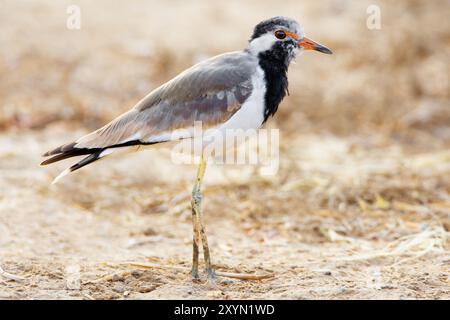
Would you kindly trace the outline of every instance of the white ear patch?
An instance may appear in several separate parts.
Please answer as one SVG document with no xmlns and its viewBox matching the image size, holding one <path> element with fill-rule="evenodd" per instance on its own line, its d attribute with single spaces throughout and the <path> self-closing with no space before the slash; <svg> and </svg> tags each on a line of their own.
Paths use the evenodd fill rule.
<svg viewBox="0 0 450 320">
<path fill-rule="evenodd" d="M 249 44 L 249 48 L 250 52 L 254 55 L 258 55 L 261 52 L 268 51 L 277 40 L 273 33 L 268 33 L 252 40 Z"/>
</svg>

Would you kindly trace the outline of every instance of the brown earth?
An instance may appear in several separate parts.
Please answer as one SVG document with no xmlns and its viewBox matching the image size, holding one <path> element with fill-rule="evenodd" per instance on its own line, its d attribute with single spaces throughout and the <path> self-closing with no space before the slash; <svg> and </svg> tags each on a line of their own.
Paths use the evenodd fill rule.
<svg viewBox="0 0 450 320">
<path fill-rule="evenodd" d="M 179 2 L 170 5 L 159 2 L 60 1 L 4 1 L 0 13 L 0 43 L 0 72 L 0 299 L 364 299 L 450 299 L 450 111 L 449 57 L 450 49 L 449 5 L 447 1 L 375 1 L 382 9 L 382 30 L 370 31 L 365 27 L 367 2 L 329 1 L 286 1 L 281 10 L 275 1 Z M 169 150 L 156 149 L 104 161 L 84 169 L 52 186 L 49 182 L 73 160 L 46 168 L 38 167 L 43 152 L 98 127 L 135 104 L 144 94 L 195 62 L 213 54 L 243 48 L 253 25 L 263 18 L 279 14 L 292 15 L 304 24 L 308 35 L 336 51 L 332 57 L 311 53 L 302 55 L 290 69 L 290 94 L 268 127 L 280 129 L 280 170 L 273 176 L 260 175 L 258 166 L 209 166 L 204 185 L 204 213 L 214 264 L 219 271 L 275 274 L 273 278 L 253 282 L 219 277 L 217 284 L 192 282 L 189 273 L 191 258 L 191 221 L 189 198 L 195 167 L 172 164 Z M 82 10 L 82 30 L 66 30 L 66 7 L 75 2 Z M 132 263 L 153 266 L 143 269 Z"/>
</svg>

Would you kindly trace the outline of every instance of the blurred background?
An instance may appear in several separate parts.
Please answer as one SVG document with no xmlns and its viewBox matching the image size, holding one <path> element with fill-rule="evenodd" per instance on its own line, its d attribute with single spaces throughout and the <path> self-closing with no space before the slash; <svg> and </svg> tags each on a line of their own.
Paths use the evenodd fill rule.
<svg viewBox="0 0 450 320">
<path fill-rule="evenodd" d="M 450 4 L 448 0 L 351 1 L 347 0 L 299 1 L 96 1 L 0 0 L 0 231 L 0 266 L 26 278 L 20 282 L 8 279 L 0 296 L 8 298 L 115 298 L 128 297 L 323 298 L 449 297 L 448 281 L 450 206 L 450 62 Z M 332 57 L 307 51 L 289 69 L 289 94 L 268 126 L 281 129 L 281 162 L 278 176 L 261 178 L 253 167 L 212 167 L 206 180 L 205 211 L 214 262 L 224 269 L 275 271 L 284 274 L 278 280 L 249 285 L 238 282 L 219 287 L 219 293 L 200 290 L 192 295 L 186 273 L 145 271 L 122 267 L 120 277 L 113 281 L 86 282 L 77 290 L 68 292 L 64 276 L 68 261 L 81 266 L 85 282 L 117 270 L 112 262 L 151 258 L 163 265 L 190 265 L 190 226 L 189 191 L 195 168 L 171 165 L 169 153 L 150 151 L 95 165 L 65 179 L 59 186 L 48 186 L 54 176 L 72 162 L 39 169 L 40 154 L 97 128 L 133 106 L 140 98 L 191 65 L 213 55 L 245 48 L 254 26 L 261 20 L 278 15 L 293 17 L 305 27 L 306 35 L 334 50 Z M 81 29 L 67 29 L 68 6 L 80 7 Z M 380 9 L 380 29 L 370 29 L 368 23 L 375 7 Z M 352 262 L 335 260 L 347 255 Z M 419 280 L 418 270 L 426 270 Z"/>
</svg>

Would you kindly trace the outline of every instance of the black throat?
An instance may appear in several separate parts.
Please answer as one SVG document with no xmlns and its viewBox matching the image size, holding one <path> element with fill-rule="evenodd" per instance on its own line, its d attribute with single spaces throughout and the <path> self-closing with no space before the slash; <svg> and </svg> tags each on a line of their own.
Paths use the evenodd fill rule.
<svg viewBox="0 0 450 320">
<path fill-rule="evenodd" d="M 263 123 L 265 123 L 270 116 L 273 116 L 276 112 L 280 103 L 287 94 L 289 94 L 288 89 L 288 84 L 287 71 L 290 60 L 286 51 L 280 46 L 275 46 L 270 50 L 260 53 L 258 56 L 260 66 L 264 72 L 266 84 L 265 101 L 264 119 Z"/>
</svg>

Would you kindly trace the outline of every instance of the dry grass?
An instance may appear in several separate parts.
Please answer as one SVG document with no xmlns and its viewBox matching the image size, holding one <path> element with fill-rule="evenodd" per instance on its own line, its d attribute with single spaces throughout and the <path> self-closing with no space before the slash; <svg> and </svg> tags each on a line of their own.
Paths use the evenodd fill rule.
<svg viewBox="0 0 450 320">
<path fill-rule="evenodd" d="M 139 0 L 130 2 L 78 1 L 83 11 L 81 31 L 65 30 L 66 7 L 70 2 L 4 1 L 0 16 L 2 45 L 0 58 L 0 298 L 53 298 L 98 299 L 143 298 L 243 298 L 340 299 L 449 298 L 450 230 L 450 108 L 448 1 L 375 1 L 382 7 L 382 30 L 370 32 L 365 25 L 367 2 L 330 1 L 285 1 L 281 10 L 277 2 L 245 1 L 212 2 L 198 1 L 166 3 Z M 189 192 L 195 168 L 170 164 L 168 151 L 150 151 L 95 165 L 63 181 L 59 186 L 50 186 L 51 179 L 70 162 L 46 169 L 37 167 L 41 153 L 103 124 L 130 107 L 151 89 L 203 57 L 244 47 L 252 26 L 259 20 L 276 14 L 293 15 L 304 24 L 308 35 L 333 49 L 335 55 L 304 54 L 290 70 L 290 94 L 269 126 L 281 128 L 281 169 L 275 177 L 258 176 L 258 167 L 209 167 L 205 187 L 205 211 L 214 264 L 220 272 L 253 272 L 277 276 L 257 282 L 222 279 L 216 287 L 191 283 L 188 273 L 191 251 Z M 168 267 L 141 270 L 127 262 Z M 80 269 L 80 287 L 71 272 Z"/>
</svg>

